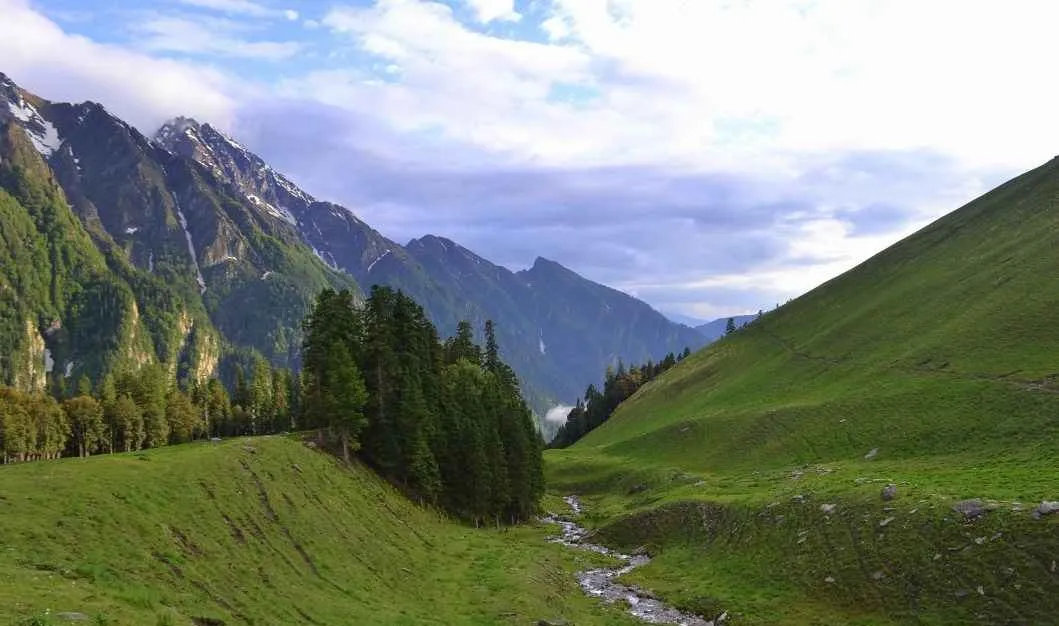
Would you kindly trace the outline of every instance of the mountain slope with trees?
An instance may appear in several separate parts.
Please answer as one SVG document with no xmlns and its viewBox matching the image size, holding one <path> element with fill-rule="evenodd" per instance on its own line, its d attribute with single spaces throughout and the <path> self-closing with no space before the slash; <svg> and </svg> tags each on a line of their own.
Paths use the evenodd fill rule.
<svg viewBox="0 0 1059 626">
<path fill-rule="evenodd" d="M 60 395 L 82 375 L 98 381 L 108 374 L 160 363 L 172 378 L 199 382 L 250 361 L 255 352 L 280 365 L 294 365 L 300 341 L 298 324 L 321 288 L 357 289 L 354 280 L 317 259 L 288 223 L 275 219 L 235 193 L 209 169 L 161 149 L 97 104 L 53 104 L 26 92 L 0 74 L 0 209 L 3 213 L 5 263 L 0 268 L 0 303 L 5 319 L 0 379 L 28 390 L 57 389 Z"/>
</svg>

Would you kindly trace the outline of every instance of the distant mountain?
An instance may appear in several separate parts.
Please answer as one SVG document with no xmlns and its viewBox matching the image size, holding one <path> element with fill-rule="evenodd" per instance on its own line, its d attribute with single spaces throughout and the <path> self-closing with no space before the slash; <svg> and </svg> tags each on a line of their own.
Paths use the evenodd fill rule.
<svg viewBox="0 0 1059 626">
<path fill-rule="evenodd" d="M 725 335 L 727 324 L 729 317 L 723 317 L 695 327 L 695 330 L 701 334 L 708 342 L 713 342 Z M 739 315 L 737 316 L 731 316 L 737 328 L 754 320 L 758 315 Z"/>
<path fill-rule="evenodd" d="M 504 358 L 517 370 L 528 398 L 538 412 L 581 395 L 588 384 L 599 381 L 607 364 L 655 359 L 705 342 L 689 327 L 677 325 L 635 298 L 592 282 L 555 263 L 540 258 L 531 269 L 511 273 L 449 240 L 427 235 L 402 246 L 382 235 L 342 206 L 314 198 L 237 141 L 211 125 L 180 117 L 166 123 L 151 140 L 95 103 L 51 103 L 25 91 L 0 74 L 0 199 L 4 218 L 0 226 L 0 352 L 0 382 L 32 387 L 85 374 L 93 378 L 123 364 L 164 363 L 176 375 L 203 378 L 216 373 L 222 361 L 257 350 L 277 364 L 297 366 L 301 319 L 322 287 L 358 289 L 376 284 L 398 287 L 420 302 L 443 334 L 452 334 L 459 320 L 469 319 L 479 330 L 487 318 L 496 321 Z"/>
<path fill-rule="evenodd" d="M 694 328 L 707 323 L 707 320 L 678 313 L 669 311 L 663 311 L 663 315 L 673 322 Z"/>
<path fill-rule="evenodd" d="M 366 289 L 375 284 L 398 287 L 420 302 L 443 335 L 451 335 L 459 321 L 469 319 L 479 330 L 487 319 L 495 320 L 504 358 L 517 370 L 531 404 L 541 415 L 553 404 L 581 396 L 588 384 L 599 382 L 607 365 L 619 361 L 642 362 L 706 343 L 692 328 L 674 323 L 636 298 L 590 281 L 554 262 L 540 259 L 528 270 L 514 272 L 495 264 L 451 240 L 432 235 L 414 239 L 403 246 L 383 236 L 342 206 L 316 200 L 235 140 L 207 124 L 180 117 L 164 125 L 155 136 L 156 142 L 171 152 L 194 160 L 227 180 L 242 195 L 271 214 L 294 225 L 319 258 L 331 266 L 348 272 Z"/>
</svg>

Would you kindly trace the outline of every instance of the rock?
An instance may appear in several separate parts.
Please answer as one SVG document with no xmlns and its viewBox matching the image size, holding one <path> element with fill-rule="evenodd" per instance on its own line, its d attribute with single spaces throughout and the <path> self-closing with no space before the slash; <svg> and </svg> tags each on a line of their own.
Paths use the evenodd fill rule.
<svg viewBox="0 0 1059 626">
<path fill-rule="evenodd" d="M 883 571 L 879 570 L 874 572 L 873 572 L 871 576 L 873 580 L 879 581 L 885 578 L 885 574 Z"/>
<path fill-rule="evenodd" d="M 1059 511 L 1059 502 L 1053 501 L 1043 501 L 1035 508 L 1033 515 L 1035 519 L 1039 519 L 1045 516 L 1050 515 Z"/>
<path fill-rule="evenodd" d="M 569 622 L 565 620 L 561 619 L 557 619 L 549 620 L 542 619 L 537 622 L 537 626 L 570 626 Z"/>
<path fill-rule="evenodd" d="M 880 521 L 879 524 L 880 527 L 885 527 L 895 520 L 895 517 L 892 517 L 892 516 Z"/>
<path fill-rule="evenodd" d="M 867 460 L 871 460 L 875 458 L 879 452 L 879 448 L 872 448 L 866 455 L 865 453 L 864 459 Z"/>
<path fill-rule="evenodd" d="M 829 515 L 835 512 L 836 508 L 835 504 L 826 503 L 820 505 L 820 510 L 825 514 Z"/>
<path fill-rule="evenodd" d="M 980 499 L 971 499 L 958 502 L 952 506 L 952 510 L 963 515 L 967 519 L 975 519 L 983 515 L 987 512 L 987 508 Z"/>
<path fill-rule="evenodd" d="M 85 614 L 77 612 L 61 612 L 54 615 L 55 618 L 62 621 L 82 621 L 86 622 L 90 620 L 89 616 Z"/>
<path fill-rule="evenodd" d="M 977 592 L 978 594 L 983 596 L 985 595 L 985 591 L 983 585 L 979 585 L 977 588 Z"/>
<path fill-rule="evenodd" d="M 896 497 L 897 493 L 897 488 L 895 484 L 889 483 L 882 491 L 881 496 L 884 501 L 891 501 Z"/>
<path fill-rule="evenodd" d="M 640 483 L 630 488 L 628 491 L 629 494 L 637 494 L 645 491 L 648 489 L 648 485 L 645 483 Z"/>
<path fill-rule="evenodd" d="M 835 578 L 832 576 L 827 576 L 824 580 L 825 583 L 831 584 L 835 583 Z"/>
</svg>

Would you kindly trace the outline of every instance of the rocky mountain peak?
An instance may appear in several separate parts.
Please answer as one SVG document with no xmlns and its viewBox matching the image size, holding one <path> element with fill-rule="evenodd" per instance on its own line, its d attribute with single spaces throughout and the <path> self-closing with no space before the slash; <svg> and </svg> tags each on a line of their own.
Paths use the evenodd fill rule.
<svg viewBox="0 0 1059 626">
<path fill-rule="evenodd" d="M 5 75 L 0 74 L 0 122 L 7 122 L 13 120 L 25 130 L 38 152 L 45 158 L 51 156 L 60 146 L 62 142 L 58 132 L 53 124 L 42 116 L 33 102 L 47 104 L 47 102 L 34 97 L 23 90 L 9 78 Z"/>
</svg>

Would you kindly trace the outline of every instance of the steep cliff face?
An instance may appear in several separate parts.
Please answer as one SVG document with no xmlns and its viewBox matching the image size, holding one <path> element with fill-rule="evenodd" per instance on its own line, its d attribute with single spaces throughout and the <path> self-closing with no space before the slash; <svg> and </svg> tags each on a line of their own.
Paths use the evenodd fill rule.
<svg viewBox="0 0 1059 626">
<path fill-rule="evenodd" d="M 228 349 L 251 348 L 284 365 L 293 362 L 300 339 L 300 321 L 322 287 L 358 289 L 354 281 L 317 258 L 288 221 L 269 213 L 229 184 L 216 170 L 162 148 L 95 103 L 54 104 L 28 93 L 0 74 L 0 319 L 16 321 L 0 327 L 0 345 L 10 356 L 0 362 L 0 378 L 8 383 L 35 388 L 84 374 L 96 379 L 105 371 L 160 362 L 174 375 L 202 379 L 214 374 Z M 41 368 L 45 352 L 54 364 L 48 372 Z M 22 327 L 33 327 L 33 339 Z"/>
</svg>

